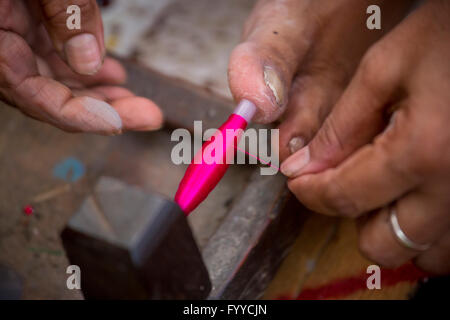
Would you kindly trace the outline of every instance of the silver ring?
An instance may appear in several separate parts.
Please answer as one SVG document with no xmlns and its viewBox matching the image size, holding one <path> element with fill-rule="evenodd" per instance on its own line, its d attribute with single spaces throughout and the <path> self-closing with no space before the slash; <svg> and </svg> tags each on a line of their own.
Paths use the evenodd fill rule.
<svg viewBox="0 0 450 320">
<path fill-rule="evenodd" d="M 398 241 L 404 246 L 410 249 L 412 249 L 418 251 L 424 251 L 430 248 L 431 244 L 418 244 L 408 238 L 401 228 L 398 221 L 396 211 L 393 205 L 390 208 L 390 223 L 392 227 L 393 232 Z"/>
</svg>

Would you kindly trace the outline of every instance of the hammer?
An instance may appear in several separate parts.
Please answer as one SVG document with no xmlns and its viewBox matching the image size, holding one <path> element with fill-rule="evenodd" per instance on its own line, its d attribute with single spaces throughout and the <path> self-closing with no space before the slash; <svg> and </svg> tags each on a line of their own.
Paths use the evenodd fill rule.
<svg viewBox="0 0 450 320">
<path fill-rule="evenodd" d="M 71 264 L 79 266 L 81 271 L 81 289 L 86 299 L 204 299 L 211 290 L 209 275 L 184 214 L 176 203 L 156 193 L 148 194 L 137 187 L 131 186 L 111 177 L 101 177 L 96 185 L 92 194 L 87 197 L 61 234 L 64 247 Z"/>
</svg>

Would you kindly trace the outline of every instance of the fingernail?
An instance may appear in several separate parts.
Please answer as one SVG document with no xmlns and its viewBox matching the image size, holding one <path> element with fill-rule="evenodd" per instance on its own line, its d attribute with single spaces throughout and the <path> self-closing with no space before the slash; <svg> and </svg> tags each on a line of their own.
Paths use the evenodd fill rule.
<svg viewBox="0 0 450 320">
<path fill-rule="evenodd" d="M 264 69 L 264 79 L 265 83 L 269 88 L 272 92 L 275 98 L 276 102 L 279 106 L 282 106 L 284 102 L 284 97 L 285 97 L 283 84 L 279 77 L 273 68 L 265 66 Z"/>
<path fill-rule="evenodd" d="M 283 162 L 280 169 L 283 174 L 288 177 L 293 178 L 300 175 L 302 169 L 309 163 L 310 159 L 310 153 L 309 148 L 310 147 L 306 146 L 295 153 Z"/>
<path fill-rule="evenodd" d="M 305 143 L 304 139 L 301 137 L 295 137 L 290 140 L 288 145 L 290 150 L 291 154 L 293 154 L 297 151 L 304 147 Z"/>
<path fill-rule="evenodd" d="M 94 98 L 88 97 L 81 97 L 81 104 L 87 112 L 84 120 L 95 130 L 92 131 L 107 132 L 105 133 L 117 134 L 121 133 L 122 129 L 122 121 L 118 113 L 112 106 L 105 102 Z"/>
<path fill-rule="evenodd" d="M 66 42 L 64 49 L 67 61 L 72 68 L 78 73 L 86 75 L 90 75 L 96 73 L 100 69 L 102 62 L 102 58 L 98 44 L 95 36 L 91 34 L 86 33 L 84 34 L 76 35 Z"/>
</svg>

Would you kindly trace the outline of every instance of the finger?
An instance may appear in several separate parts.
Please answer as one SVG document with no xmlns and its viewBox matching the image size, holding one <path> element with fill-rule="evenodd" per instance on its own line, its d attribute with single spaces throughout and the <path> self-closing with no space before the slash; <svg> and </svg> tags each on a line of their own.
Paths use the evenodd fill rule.
<svg viewBox="0 0 450 320">
<path fill-rule="evenodd" d="M 120 133 L 122 126 L 122 122 L 118 114 L 113 107 L 105 102 L 87 97 L 73 97 L 69 88 L 51 79 L 39 75 L 35 58 L 29 46 L 20 36 L 12 32 L 0 31 L 0 93 L 3 98 L 20 109 L 25 113 L 33 117 L 52 124 L 67 131 L 81 131 L 108 134 Z"/>
<path fill-rule="evenodd" d="M 57 79 L 74 87 L 90 86 L 98 84 L 110 84 L 117 85 L 125 83 L 126 79 L 126 72 L 120 62 L 115 59 L 108 57 L 105 58 L 102 67 L 93 75 L 81 75 L 73 71 L 61 58 L 52 46 L 51 41 L 47 32 L 41 24 L 36 33 L 36 40 L 32 46 L 34 52 L 43 58 L 46 62 L 54 75 Z"/>
<path fill-rule="evenodd" d="M 410 190 L 419 185 L 422 180 L 421 176 L 416 173 L 415 162 L 418 158 L 415 153 L 421 151 L 420 139 L 411 134 L 410 128 L 415 126 L 407 115 L 407 109 L 402 109 L 397 112 L 394 124 L 375 140 L 373 144 L 364 146 L 338 166 L 320 173 L 303 175 L 289 181 L 288 186 L 298 199 L 311 209 L 326 214 L 354 217 L 388 204 Z M 285 166 L 302 166 L 301 159 L 296 159 L 305 149 L 301 149 L 282 164 L 281 169 L 284 173 L 288 170 Z"/>
<path fill-rule="evenodd" d="M 418 244 L 428 244 L 432 245 L 444 236 L 443 235 L 450 229 L 450 219 L 448 215 L 448 200 L 442 201 L 440 195 L 438 197 L 434 194 L 428 191 L 417 190 L 410 193 L 396 202 L 395 207 L 397 217 L 399 225 L 404 234 L 412 241 Z M 360 249 L 365 256 L 379 264 L 386 267 L 396 267 L 421 254 L 421 252 L 409 248 L 402 244 L 395 236 L 390 221 L 390 216 L 389 209 L 385 208 L 370 217 L 369 220 L 360 228 L 359 243 Z"/>
<path fill-rule="evenodd" d="M 151 101 L 145 98 L 136 96 L 129 90 L 121 87 L 109 86 L 98 86 L 87 89 L 77 91 L 77 95 L 88 96 L 110 102 L 111 104 L 119 114 L 122 120 L 124 130 L 145 131 L 156 130 L 162 127 L 163 121 L 163 115 L 160 109 Z"/>
<path fill-rule="evenodd" d="M 106 97 L 101 93 L 96 92 L 92 90 L 86 89 L 71 89 L 72 93 L 75 97 L 81 97 L 86 96 L 84 97 L 89 97 L 100 100 L 106 100 Z"/>
<path fill-rule="evenodd" d="M 125 88 L 116 86 L 96 86 L 89 89 L 95 92 L 104 96 L 106 100 L 110 101 L 124 98 L 133 97 L 135 96 L 131 91 Z"/>
<path fill-rule="evenodd" d="M 111 102 L 111 104 L 119 114 L 123 122 L 123 127 L 125 130 L 144 131 L 149 131 L 156 130 L 162 127 L 163 121 L 163 115 L 161 111 L 154 103 L 147 99 L 142 97 L 125 97 Z"/>
<path fill-rule="evenodd" d="M 41 18 L 56 50 L 74 71 L 80 74 L 90 75 L 95 73 L 100 69 L 105 53 L 102 22 L 100 12 L 95 0 L 75 0 L 70 2 L 70 8 L 77 6 L 80 10 L 79 15 L 81 19 L 80 28 L 69 29 L 67 25 L 68 20 L 75 11 L 68 11 L 69 4 L 65 1 L 53 0 L 40 0 L 39 3 L 31 1 L 31 5 L 34 9 L 38 9 L 41 14 Z"/>
<path fill-rule="evenodd" d="M 438 241 L 427 251 L 419 255 L 414 261 L 416 265 L 422 269 L 435 274 L 445 275 L 450 274 L 450 230 L 448 230 L 444 236 Z"/>
<path fill-rule="evenodd" d="M 365 27 L 366 21 L 366 16 L 359 14 L 367 9 L 367 3 L 363 1 L 358 1 L 352 4 L 350 11 L 344 5 L 334 10 L 340 10 L 342 14 L 334 14 L 331 19 L 323 19 L 321 26 L 322 31 L 315 40 L 313 46 L 309 51 L 306 59 L 300 65 L 296 79 L 292 87 L 286 112 L 283 116 L 283 122 L 280 126 L 280 159 L 282 160 L 308 143 L 312 139 L 349 82 L 355 71 L 361 58 L 369 46 L 379 39 L 383 34 L 391 29 L 403 16 L 406 10 L 407 2 L 377 1 L 383 10 L 388 12 L 383 18 L 383 30 L 369 30 Z"/>
<path fill-rule="evenodd" d="M 279 149 L 281 162 L 291 155 L 305 146 L 314 136 L 320 127 L 342 90 L 340 85 L 329 79 L 323 77 L 315 76 L 307 76 L 297 77 L 292 87 L 292 93 L 290 96 L 286 111 L 282 118 L 282 122 L 279 127 Z"/>
<path fill-rule="evenodd" d="M 22 1 L 12 0 L 2 0 L 0 3 L 0 28 L 4 30 L 13 31 L 21 36 L 25 36 L 30 28 L 30 22 L 31 20 L 25 6 Z"/>
<path fill-rule="evenodd" d="M 286 106 L 290 85 L 299 63 L 306 53 L 311 44 L 314 27 L 313 19 L 308 18 L 307 2 L 301 2 L 293 0 L 282 1 L 259 1 L 250 15 L 244 28 L 243 42 L 234 49 L 230 58 L 228 72 L 230 90 L 236 100 L 247 99 L 253 101 L 260 109 L 253 120 L 265 123 L 276 120 L 282 113 Z"/>
<path fill-rule="evenodd" d="M 99 100 L 107 100 L 117 112 L 122 120 L 122 124 L 123 130 L 146 131 L 156 130 L 162 127 L 163 116 L 161 111 L 154 103 L 147 99 L 142 97 L 137 97 L 127 89 L 119 87 L 101 86 L 82 90 L 73 90 L 74 96 L 89 97 Z"/>
<path fill-rule="evenodd" d="M 79 75 L 74 72 L 58 57 L 56 53 L 52 53 L 46 57 L 46 61 L 50 67 L 56 79 L 69 84 L 80 87 L 81 86 L 91 86 L 99 84 L 120 85 L 125 83 L 126 79 L 126 72 L 122 65 L 115 59 L 106 57 L 102 66 L 96 74 L 92 75 Z"/>
<path fill-rule="evenodd" d="M 335 166 L 360 147 L 372 141 L 375 136 L 383 130 L 387 123 L 388 115 L 385 106 L 391 100 L 398 89 L 402 73 L 401 66 L 394 57 L 388 61 L 383 50 L 383 46 L 378 45 L 366 54 L 355 75 L 348 87 L 344 92 L 316 135 L 306 147 L 299 151 L 297 155 L 293 155 L 302 166 L 289 167 L 285 165 L 286 173 L 290 178 L 302 174 L 318 172 Z"/>
<path fill-rule="evenodd" d="M 69 88 L 51 79 L 39 76 L 36 76 L 25 79 L 14 91 L 6 90 L 5 96 L 13 98 L 9 101 L 16 105 L 25 113 L 34 118 L 48 123 L 68 132 L 88 132 L 109 135 L 121 133 L 122 129 L 122 121 L 116 110 L 109 104 L 104 101 L 86 96 L 74 97 Z M 4 89 L 0 89 L 3 94 Z"/>
</svg>

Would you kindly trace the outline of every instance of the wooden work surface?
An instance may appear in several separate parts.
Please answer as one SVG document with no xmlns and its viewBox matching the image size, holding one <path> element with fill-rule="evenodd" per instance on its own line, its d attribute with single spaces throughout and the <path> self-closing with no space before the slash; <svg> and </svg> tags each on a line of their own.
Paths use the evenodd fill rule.
<svg viewBox="0 0 450 320">
<path fill-rule="evenodd" d="M 50 126 L 25 117 L 16 110 L 0 103 L 0 263 L 13 268 L 24 280 L 24 298 L 35 299 L 57 298 L 65 299 L 82 298 L 81 294 L 75 290 L 66 290 L 66 269 L 69 264 L 66 258 L 60 241 L 59 234 L 72 214 L 76 211 L 84 197 L 89 193 L 100 175 L 112 176 L 148 191 L 160 193 L 171 199 L 186 166 L 174 166 L 170 160 L 170 133 L 164 130 L 153 133 L 128 133 L 121 136 L 107 137 L 85 134 L 68 134 Z M 204 246 L 219 225 L 237 194 L 243 189 L 252 170 L 248 167 L 239 166 L 228 171 L 222 182 L 188 220 L 200 247 Z M 68 159 L 75 159 L 84 166 L 84 174 L 75 182 L 70 181 L 75 172 L 69 173 L 64 179 L 55 175 L 55 168 Z M 24 214 L 23 207 L 31 203 L 36 210 L 30 217 Z"/>
<path fill-rule="evenodd" d="M 264 299 L 365 299 L 375 300 L 382 299 L 408 299 L 412 297 L 419 281 L 426 280 L 426 275 L 415 267 L 410 262 L 396 269 L 387 269 L 381 268 L 381 290 L 368 290 L 366 286 L 367 278 L 371 275 L 366 272 L 367 267 L 373 263 L 362 256 L 358 249 L 358 234 L 355 220 L 332 218 L 312 213 L 304 224 L 290 254 L 284 261 L 265 293 Z"/>
<path fill-rule="evenodd" d="M 0 104 L 0 263 L 12 267 L 24 280 L 24 299 L 79 299 L 83 297 L 78 290 L 67 290 L 65 284 L 67 277 L 65 270 L 68 265 L 59 237 L 60 232 L 99 176 L 105 172 L 148 190 L 156 190 L 169 197 L 174 189 L 176 179 L 166 179 L 166 170 L 177 170 L 173 177 L 180 178 L 184 169 L 167 164 L 167 152 L 153 152 L 159 145 L 168 148 L 167 135 L 164 131 L 157 133 L 127 134 L 120 137 L 106 137 L 83 134 L 68 134 L 28 118 L 10 107 Z M 328 218 L 312 214 L 305 223 L 293 248 L 266 292 L 265 299 L 302 298 L 302 290 L 315 294 L 306 297 L 319 298 L 322 293 L 324 298 L 405 299 L 414 291 L 418 279 L 397 281 L 378 291 L 370 291 L 363 288 L 344 291 L 333 297 L 326 294 L 328 286 L 363 275 L 370 262 L 360 255 L 357 248 L 357 232 L 353 221 Z M 238 190 L 235 186 L 243 183 L 247 177 L 244 169 L 244 175 L 239 171 L 232 171 L 225 177 L 228 181 L 219 185 L 220 191 L 212 195 L 190 222 L 201 247 L 215 230 L 204 226 L 208 224 L 219 224 Z M 78 181 L 69 183 L 53 175 L 54 166 L 67 157 L 77 158 L 86 168 L 84 175 Z M 26 216 L 21 208 L 37 197 L 43 199 L 34 204 L 36 212 L 31 216 Z M 216 215 L 211 215 L 212 207 L 217 208 Z"/>
</svg>

